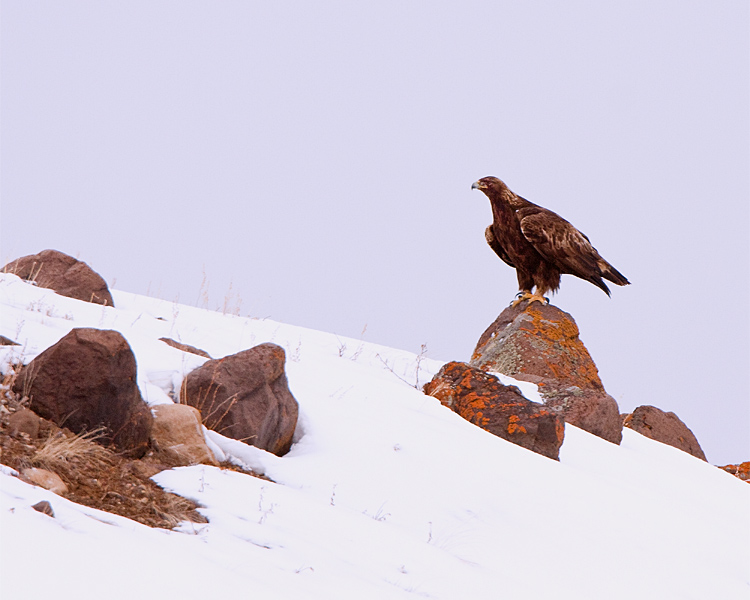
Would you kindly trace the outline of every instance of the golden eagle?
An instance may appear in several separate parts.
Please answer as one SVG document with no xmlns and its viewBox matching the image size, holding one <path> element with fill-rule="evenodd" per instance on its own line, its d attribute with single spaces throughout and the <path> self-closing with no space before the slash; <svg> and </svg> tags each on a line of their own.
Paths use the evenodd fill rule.
<svg viewBox="0 0 750 600">
<path fill-rule="evenodd" d="M 485 232 L 486 240 L 497 255 L 507 264 L 516 269 L 520 292 L 514 305 L 526 300 L 547 303 L 544 295 L 559 288 L 562 274 L 571 274 L 590 282 L 601 289 L 609 296 L 610 292 L 603 278 L 618 285 L 626 285 L 630 282 L 611 265 L 600 256 L 587 237 L 567 221 L 555 213 L 528 201 L 512 192 L 502 181 L 495 177 L 485 177 L 473 183 L 472 188 L 481 190 L 490 200 L 494 220 Z"/>
</svg>

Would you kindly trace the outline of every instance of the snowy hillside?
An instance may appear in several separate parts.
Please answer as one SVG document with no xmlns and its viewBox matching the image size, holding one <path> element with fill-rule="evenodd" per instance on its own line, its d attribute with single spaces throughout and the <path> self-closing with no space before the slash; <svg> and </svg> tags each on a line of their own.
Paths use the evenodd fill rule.
<svg viewBox="0 0 750 600">
<path fill-rule="evenodd" d="M 0 276 L 0 333 L 22 345 L 0 347 L 0 365 L 29 361 L 75 327 L 114 329 L 125 335 L 137 358 L 140 390 L 150 404 L 166 403 L 186 373 L 206 360 L 169 347 L 158 339 L 167 336 L 221 357 L 270 340 L 286 349 L 288 383 L 301 408 L 293 449 L 282 458 L 214 434 L 211 439 L 236 459 L 265 474 L 271 481 L 209 466 L 181 467 L 154 476 L 162 487 L 199 502 L 209 524 L 184 523 L 174 531 L 156 529 L 76 504 L 18 480 L 7 467 L 0 476 L 1 528 L 0 589 L 3 598 L 75 597 L 80 598 L 269 598 L 280 599 L 428 598 L 721 599 L 750 598 L 750 486 L 703 461 L 626 429 L 619 447 L 568 425 L 558 463 L 484 432 L 418 390 L 442 365 L 406 352 L 269 321 L 237 317 L 115 291 L 115 309 L 79 302 L 4 275 Z M 44 498 L 54 506 L 55 519 L 30 507 Z"/>
</svg>

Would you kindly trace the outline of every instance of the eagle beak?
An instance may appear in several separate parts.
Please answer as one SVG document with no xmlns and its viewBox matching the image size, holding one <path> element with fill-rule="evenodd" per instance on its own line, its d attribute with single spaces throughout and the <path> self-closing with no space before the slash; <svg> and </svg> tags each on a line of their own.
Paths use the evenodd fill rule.
<svg viewBox="0 0 750 600">
<path fill-rule="evenodd" d="M 485 186 L 484 185 L 481 181 L 477 181 L 472 184 L 471 189 L 484 189 Z"/>
</svg>

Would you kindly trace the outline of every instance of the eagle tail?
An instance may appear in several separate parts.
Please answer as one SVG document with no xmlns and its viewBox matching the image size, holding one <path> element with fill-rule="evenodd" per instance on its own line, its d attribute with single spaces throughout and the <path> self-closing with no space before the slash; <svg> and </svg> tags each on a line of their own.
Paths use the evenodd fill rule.
<svg viewBox="0 0 750 600">
<path fill-rule="evenodd" d="M 601 272 L 601 276 L 609 281 L 621 286 L 628 285 L 630 283 L 627 278 L 623 275 L 611 265 L 602 259 L 599 264 Z"/>
<path fill-rule="evenodd" d="M 600 276 L 596 275 L 592 275 L 592 276 L 586 279 L 586 280 L 595 285 L 601 289 L 606 293 L 608 297 L 612 297 L 609 289 Z"/>
</svg>

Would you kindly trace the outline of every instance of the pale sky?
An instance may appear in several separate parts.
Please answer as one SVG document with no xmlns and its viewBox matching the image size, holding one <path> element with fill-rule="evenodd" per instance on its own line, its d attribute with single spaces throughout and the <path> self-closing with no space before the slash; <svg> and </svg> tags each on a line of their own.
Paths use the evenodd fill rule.
<svg viewBox="0 0 750 600">
<path fill-rule="evenodd" d="M 589 236 L 602 255 L 633 282 L 608 298 L 594 286 L 566 275 L 553 303 L 574 316 L 606 387 L 626 413 L 645 403 L 675 412 L 695 433 L 711 463 L 750 460 L 750 302 L 750 14 L 746 0 L 695 1 L 443 2 L 102 2 L 2 0 L 0 19 L 0 141 L 1 261 L 54 248 L 85 260 L 115 288 L 203 306 L 207 281 L 208 305 L 242 312 L 418 352 L 424 343 L 435 360 L 468 360 L 479 336 L 516 294 L 516 273 L 493 254 L 482 235 L 491 218 L 488 200 L 469 186 L 481 176 L 498 175 L 517 193 L 562 215 Z"/>
</svg>

